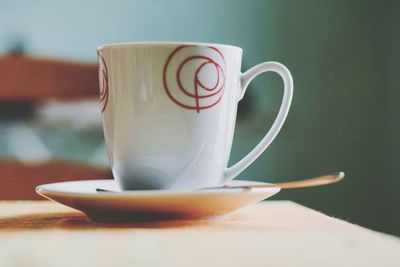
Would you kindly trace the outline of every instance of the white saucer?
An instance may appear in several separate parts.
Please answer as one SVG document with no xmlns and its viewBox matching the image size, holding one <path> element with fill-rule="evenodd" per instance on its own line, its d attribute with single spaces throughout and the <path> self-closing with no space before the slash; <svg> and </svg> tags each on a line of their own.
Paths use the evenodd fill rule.
<svg viewBox="0 0 400 267">
<path fill-rule="evenodd" d="M 109 190 L 118 190 L 115 180 L 88 180 L 86 181 L 73 181 L 56 183 L 41 185 L 36 188 L 37 193 L 47 198 L 81 211 L 85 213 L 92 221 L 103 222 L 113 222 L 135 220 L 164 219 L 197 219 L 214 217 L 226 214 L 233 211 L 250 204 L 256 203 L 273 195 L 280 191 L 280 187 L 266 188 L 259 188 L 250 190 L 246 189 L 216 189 L 197 191 L 182 191 L 160 190 L 112 192 L 96 192 L 97 188 Z M 242 185 L 259 184 L 259 182 L 241 181 L 235 180 L 228 185 Z"/>
</svg>

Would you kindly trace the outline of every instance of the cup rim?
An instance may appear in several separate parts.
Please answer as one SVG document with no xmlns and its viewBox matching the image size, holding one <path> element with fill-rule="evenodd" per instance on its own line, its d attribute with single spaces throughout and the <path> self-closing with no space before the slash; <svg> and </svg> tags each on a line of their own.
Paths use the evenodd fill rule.
<svg viewBox="0 0 400 267">
<path fill-rule="evenodd" d="M 138 42 L 134 41 L 136 42 L 127 42 L 113 43 L 101 45 L 97 47 L 97 50 L 112 49 L 122 48 L 133 47 L 142 47 L 147 46 L 151 47 L 174 46 L 184 45 L 203 46 L 218 46 L 242 51 L 242 48 L 232 45 L 216 43 L 191 42 L 180 42 L 170 41 L 172 42 L 166 41 L 160 41 L 162 42 L 154 41 Z"/>
</svg>

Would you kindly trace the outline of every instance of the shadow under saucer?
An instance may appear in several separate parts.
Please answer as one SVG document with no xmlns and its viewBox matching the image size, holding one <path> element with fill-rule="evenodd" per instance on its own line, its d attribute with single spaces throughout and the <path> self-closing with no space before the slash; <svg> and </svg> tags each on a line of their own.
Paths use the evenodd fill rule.
<svg viewBox="0 0 400 267">
<path fill-rule="evenodd" d="M 206 220 L 178 220 L 167 216 L 163 216 L 147 214 L 143 214 L 140 217 L 137 213 L 134 217 L 129 216 L 122 218 L 118 214 L 118 222 L 113 221 L 110 216 L 105 217 L 95 217 L 96 222 L 95 222 L 82 213 L 77 211 L 70 212 L 65 212 L 37 213 L 0 218 L 0 233 L 2 230 L 33 229 L 55 229 L 78 230 L 86 230 L 104 228 L 167 228 L 188 227 L 212 223 L 212 221 Z M 96 216 L 100 215 L 92 215 Z"/>
</svg>

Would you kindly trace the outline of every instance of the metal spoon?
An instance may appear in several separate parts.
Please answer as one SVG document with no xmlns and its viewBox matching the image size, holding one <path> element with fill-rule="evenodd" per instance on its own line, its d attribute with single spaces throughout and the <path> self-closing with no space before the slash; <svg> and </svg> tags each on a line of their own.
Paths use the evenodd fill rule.
<svg viewBox="0 0 400 267">
<path fill-rule="evenodd" d="M 308 179 L 293 181 L 285 182 L 270 184 L 259 184 L 240 186 L 231 186 L 227 185 L 219 187 L 215 187 L 203 188 L 197 190 L 199 191 L 203 190 L 222 189 L 245 189 L 249 190 L 257 188 L 268 188 L 279 187 L 282 189 L 288 189 L 297 188 L 312 187 L 330 184 L 338 182 L 342 180 L 345 175 L 343 171 L 335 173 Z M 119 193 L 116 191 L 114 191 L 98 188 L 95 190 L 98 192 L 102 192 Z"/>
</svg>

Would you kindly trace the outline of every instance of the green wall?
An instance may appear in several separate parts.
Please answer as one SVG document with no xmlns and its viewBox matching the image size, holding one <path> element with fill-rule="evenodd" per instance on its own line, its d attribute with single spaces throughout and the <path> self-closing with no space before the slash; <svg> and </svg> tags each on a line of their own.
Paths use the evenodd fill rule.
<svg viewBox="0 0 400 267">
<path fill-rule="evenodd" d="M 384 93 L 385 100 L 381 118 L 383 122 L 383 143 L 384 149 L 382 157 L 383 164 L 381 173 L 376 180 L 377 183 L 382 183 L 382 198 L 383 202 L 380 208 L 384 210 L 381 228 L 388 231 L 392 231 L 400 235 L 400 167 L 400 157 L 399 153 L 400 149 L 400 142 L 398 139 L 400 136 L 400 80 L 399 76 L 400 66 L 400 54 L 399 50 L 400 46 L 400 35 L 399 31 L 400 21 L 400 1 L 392 1 L 394 2 L 387 6 L 387 12 L 383 18 L 383 26 L 385 29 L 384 49 L 382 52 L 385 63 L 383 70 L 383 88 L 380 88 Z"/>
<path fill-rule="evenodd" d="M 399 55 L 395 43 L 399 36 L 398 4 L 394 5 L 390 2 L 365 1 L 361 6 L 359 1 L 301 1 L 267 2 L 276 8 L 274 21 L 276 28 L 270 34 L 277 45 L 266 57 L 283 61 L 293 73 L 295 84 L 295 90 L 293 106 L 283 132 L 253 168 L 244 173 L 242 177 L 255 177 L 261 174 L 266 174 L 260 177 L 279 177 L 276 181 L 289 177 L 295 179 L 338 170 L 346 170 L 347 178 L 343 183 L 329 187 L 282 192 L 277 198 L 292 199 L 335 216 L 376 229 L 400 234 L 398 204 L 400 200 L 398 186 L 400 177 L 397 165 L 398 137 L 399 101 L 397 66 Z M 280 86 L 279 82 L 266 82 L 271 88 L 269 95 L 263 93 L 259 101 L 278 103 L 281 95 L 275 88 Z M 252 138 L 237 141 L 240 145 L 235 154 L 240 154 L 243 149 L 253 143 Z M 271 114 L 277 107 L 268 110 Z M 256 121 L 253 127 L 260 127 Z"/>
</svg>

